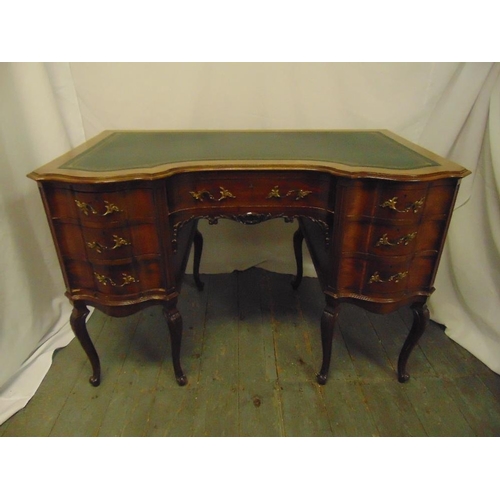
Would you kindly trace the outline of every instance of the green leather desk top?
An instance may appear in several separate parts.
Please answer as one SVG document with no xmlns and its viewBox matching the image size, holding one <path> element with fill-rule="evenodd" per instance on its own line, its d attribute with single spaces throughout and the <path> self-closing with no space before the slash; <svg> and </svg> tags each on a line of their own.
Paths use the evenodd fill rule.
<svg viewBox="0 0 500 500">
<path fill-rule="evenodd" d="M 439 164 L 377 131 L 282 131 L 258 131 L 240 132 L 230 131 L 130 132 L 125 131 L 113 133 L 97 144 L 58 168 L 68 170 L 80 170 L 92 172 L 110 172 L 121 170 L 146 168 L 176 163 L 212 161 L 295 161 L 299 160 L 308 161 L 338 163 L 356 167 L 374 167 L 403 170 L 434 166 Z"/>
<path fill-rule="evenodd" d="M 361 178 L 367 177 L 394 180 L 420 180 L 467 176 L 470 172 L 463 167 L 415 144 L 387 130 L 340 130 L 228 131 L 105 131 L 29 174 L 29 178 L 39 181 L 57 181 L 74 183 L 97 182 L 114 182 L 132 180 L 148 180 L 165 178 L 180 172 L 210 170 L 292 170 L 296 169 L 328 172 L 339 176 Z"/>
</svg>

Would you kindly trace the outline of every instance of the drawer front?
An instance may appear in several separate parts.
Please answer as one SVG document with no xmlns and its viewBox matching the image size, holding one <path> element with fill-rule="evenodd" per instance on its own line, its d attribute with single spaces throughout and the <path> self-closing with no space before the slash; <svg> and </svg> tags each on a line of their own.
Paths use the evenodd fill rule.
<svg viewBox="0 0 500 500">
<path fill-rule="evenodd" d="M 74 224 L 54 222 L 54 227 L 59 248 L 63 258 L 81 259 L 95 262 L 125 259 L 147 255 L 160 255 L 160 247 L 156 227 L 151 224 L 135 224 L 128 226 L 115 226 L 111 228 L 102 228 L 84 227 Z"/>
<path fill-rule="evenodd" d="M 368 261 L 366 268 L 366 272 L 361 289 L 361 294 L 369 296 L 384 296 L 400 292 L 413 294 L 417 291 L 428 291 L 430 287 L 433 276 L 433 270 L 437 254 L 431 254 L 418 256 L 404 262 L 396 258 L 392 259 L 385 259 L 382 261 Z"/>
<path fill-rule="evenodd" d="M 413 295 L 430 293 L 436 269 L 456 191 L 456 181 L 422 182 L 375 181 L 343 181 L 339 184 L 337 209 L 338 219 L 336 228 L 341 238 L 334 239 L 334 254 L 339 261 L 334 266 L 333 286 L 340 295 L 370 297 L 374 299 L 397 300 Z"/>
<path fill-rule="evenodd" d="M 375 217 L 387 219 L 401 219 L 418 220 L 425 204 L 427 189 L 427 183 L 401 183 L 378 181 L 365 182 L 355 181 L 342 188 L 342 195 L 340 199 L 343 205 L 340 211 L 347 217 Z"/>
<path fill-rule="evenodd" d="M 406 257 L 380 260 L 353 256 L 346 256 L 341 258 L 340 267 L 341 271 L 338 278 L 338 287 L 340 291 L 363 295 L 373 295 L 377 296 L 396 293 L 404 291 L 407 287 L 408 279 L 408 272 L 410 265 L 410 259 Z"/>
<path fill-rule="evenodd" d="M 51 218 L 57 220 L 73 222 L 77 221 L 84 226 L 93 227 L 105 227 L 111 224 L 123 224 L 127 221 L 153 221 L 155 212 L 155 205 L 152 190 L 148 189 L 141 189 L 109 191 L 101 191 L 75 190 L 60 188 L 48 187 L 45 191 Z"/>
<path fill-rule="evenodd" d="M 341 246 L 341 251 L 345 253 L 353 253 L 357 252 L 384 256 L 397 255 L 406 255 L 414 252 L 418 233 L 418 224 L 395 225 L 393 224 L 380 224 L 374 223 L 369 220 L 355 222 L 348 221 L 344 224 L 342 234 L 342 239 L 339 243 Z"/>
<path fill-rule="evenodd" d="M 348 218 L 370 218 L 383 219 L 388 221 L 399 220 L 414 223 L 422 219 L 446 217 L 452 208 L 456 187 L 454 182 L 417 182 L 413 183 L 405 182 L 374 181 L 368 182 L 355 181 L 341 187 L 341 191 L 339 213 L 343 213 Z"/>
<path fill-rule="evenodd" d="M 249 171 L 244 173 L 240 171 L 236 174 L 218 171 L 179 174 L 169 180 L 167 195 L 170 212 L 185 210 L 195 210 L 201 208 L 237 207 L 238 209 L 250 211 L 267 207 L 277 208 L 282 207 L 309 207 L 327 209 L 331 182 L 328 176 L 323 174 L 304 172 L 280 174 L 275 172 Z"/>
<path fill-rule="evenodd" d="M 439 251 L 446 226 L 446 220 L 431 220 L 417 224 L 375 223 L 368 220 L 355 222 L 347 220 L 343 227 L 341 246 L 341 251 L 345 253 L 359 252 L 383 257 L 388 256 L 409 255 L 415 253 L 427 251 Z"/>
<path fill-rule="evenodd" d="M 83 228 L 83 236 L 89 260 L 93 261 L 102 260 L 119 259 L 149 255 L 160 255 L 160 248 L 158 236 L 155 226 L 151 224 L 135 224 L 126 227 L 109 229 Z"/>
<path fill-rule="evenodd" d="M 370 297 L 394 298 L 398 295 L 413 294 L 420 291 L 425 293 L 429 291 L 433 277 L 433 272 L 437 256 L 436 252 L 418 256 L 396 257 L 381 259 L 361 257 L 342 257 L 340 264 L 342 271 L 339 275 L 338 288 L 340 293 L 357 294 Z"/>
<path fill-rule="evenodd" d="M 70 260 L 65 262 L 71 293 L 80 293 L 85 290 L 91 294 L 95 292 L 110 296 L 115 295 L 119 296 L 136 294 L 164 288 L 162 284 L 160 259 L 138 259 L 131 263 L 107 265 L 84 261 Z"/>
<path fill-rule="evenodd" d="M 93 270 L 97 290 L 105 294 L 120 295 L 133 294 L 154 289 L 161 288 L 161 269 L 159 259 L 146 259 L 135 261 L 133 265 L 126 265 L 100 266 L 94 263 Z"/>
<path fill-rule="evenodd" d="M 426 185 L 407 185 L 384 185 L 379 190 L 373 209 L 373 217 L 389 219 L 402 219 L 419 220 L 426 207 L 426 203 L 428 202 Z"/>
</svg>

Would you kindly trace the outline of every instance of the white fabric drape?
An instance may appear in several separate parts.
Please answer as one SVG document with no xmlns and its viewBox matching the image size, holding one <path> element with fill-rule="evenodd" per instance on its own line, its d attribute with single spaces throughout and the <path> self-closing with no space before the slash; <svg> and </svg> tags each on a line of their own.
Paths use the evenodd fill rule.
<svg viewBox="0 0 500 500">
<path fill-rule="evenodd" d="M 1 63 L 0 68 L 0 386 L 0 422 L 25 405 L 50 366 L 52 351 L 43 346 L 61 347 L 73 339 L 68 323 L 70 305 L 61 292 L 64 286 L 43 208 L 36 184 L 25 177 L 27 173 L 65 151 L 71 146 L 60 116 L 47 70 L 45 64 L 11 64 Z M 30 370 L 19 370 L 22 365 Z"/>
<path fill-rule="evenodd" d="M 495 372 L 500 373 L 500 220 L 500 81 L 498 77 L 490 99 L 488 125 L 481 151 L 476 144 L 476 151 L 481 153 L 474 175 L 469 199 L 453 216 L 435 285 L 436 291 L 429 302 L 432 319 L 446 325 L 446 334 L 480 359 Z"/>
<path fill-rule="evenodd" d="M 13 63 L 0 65 L 0 252 L 0 422 L 26 403 L 50 364 L 52 344 L 63 344 L 72 338 L 68 325 L 70 307 L 63 294 L 65 288 L 35 183 L 24 176 L 35 168 L 105 129 L 290 129 L 387 128 L 472 170 L 474 174 L 464 179 L 436 283 L 437 291 L 430 301 L 431 317 L 447 326 L 448 334 L 496 371 L 500 372 L 499 260 L 498 209 L 500 154 L 496 140 L 500 127 L 500 63 L 51 63 Z M 200 225 L 205 238 L 202 272 L 213 273 L 243 269 L 256 265 L 278 272 L 294 273 L 294 261 L 291 242 L 294 227 L 277 220 L 250 227 L 222 220 L 217 226 Z M 42 373 L 27 375 L 20 367 L 38 347 L 30 366 L 45 353 Z M 32 388 L 19 397 L 20 377 L 32 381 Z M 315 275 L 309 260 L 305 267 L 306 274 Z"/>
</svg>

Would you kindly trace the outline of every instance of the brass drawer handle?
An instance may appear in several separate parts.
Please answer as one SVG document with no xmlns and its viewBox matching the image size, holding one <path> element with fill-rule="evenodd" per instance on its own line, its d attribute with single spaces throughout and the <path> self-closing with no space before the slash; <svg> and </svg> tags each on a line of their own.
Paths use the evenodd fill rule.
<svg viewBox="0 0 500 500">
<path fill-rule="evenodd" d="M 80 200 L 74 199 L 77 206 L 82 212 L 84 215 L 89 216 L 89 214 L 105 216 L 112 214 L 116 212 L 123 212 L 116 205 L 105 200 L 104 202 L 106 211 L 102 214 L 98 214 L 97 210 L 87 203 L 79 201 Z"/>
<path fill-rule="evenodd" d="M 91 249 L 95 249 L 97 253 L 101 253 L 106 250 L 114 250 L 123 246 L 128 246 L 132 244 L 125 239 L 117 235 L 113 235 L 114 246 L 108 247 L 99 243 L 95 241 L 91 242 L 87 242 L 87 246 Z"/>
<path fill-rule="evenodd" d="M 200 190 L 202 191 L 197 191 L 195 192 L 191 191 L 190 193 L 195 200 L 199 201 L 203 201 L 204 196 L 207 196 L 207 198 L 212 200 L 216 199 L 214 197 L 209 191 L 205 190 Z"/>
<path fill-rule="evenodd" d="M 381 279 L 380 275 L 378 271 L 376 271 L 371 277 L 368 283 L 370 284 L 373 283 L 380 283 L 393 282 L 397 283 L 403 279 L 403 278 L 407 277 L 409 272 L 408 271 L 400 272 L 391 276 L 387 279 L 385 280 Z"/>
<path fill-rule="evenodd" d="M 391 242 L 388 238 L 388 237 L 387 233 L 383 234 L 382 236 L 375 245 L 376 247 L 383 246 L 397 246 L 402 244 L 406 246 L 407 245 L 416 237 L 417 233 L 418 232 L 414 232 L 406 235 L 400 238 L 394 242 Z"/>
<path fill-rule="evenodd" d="M 221 195 L 218 201 L 222 201 L 223 199 L 230 198 L 236 198 L 231 192 L 226 189 L 222 187 L 219 187 L 220 191 L 220 195 Z"/>
<path fill-rule="evenodd" d="M 290 190 L 286 195 L 286 197 L 293 196 L 295 196 L 295 200 L 297 201 L 302 199 L 306 197 L 313 192 L 309 191 L 300 189 L 296 189 L 294 190 Z"/>
<path fill-rule="evenodd" d="M 140 281 L 138 280 L 132 276 L 126 273 L 122 273 L 122 275 L 123 283 L 119 285 L 117 284 L 110 278 L 95 272 L 94 273 L 94 274 L 99 282 L 104 285 L 106 285 L 110 284 L 111 286 L 118 287 L 123 287 L 128 285 L 132 283 L 137 283 Z"/>
<path fill-rule="evenodd" d="M 204 201 L 204 197 L 209 200 L 221 201 L 227 198 L 236 198 L 230 191 L 221 186 L 220 187 L 220 196 L 217 200 L 208 190 L 192 191 L 188 192 L 195 200 L 200 201 Z"/>
<path fill-rule="evenodd" d="M 300 189 L 295 189 L 293 190 L 289 190 L 285 196 L 286 197 L 291 197 L 295 196 L 295 201 L 301 200 L 313 192 L 311 191 Z M 279 191 L 279 186 L 274 186 L 269 193 L 265 199 L 276 198 L 281 198 L 281 195 Z"/>
<path fill-rule="evenodd" d="M 380 205 L 381 208 L 388 208 L 395 211 L 399 213 L 407 213 L 413 211 L 413 213 L 417 213 L 422 207 L 426 198 L 424 197 L 412 203 L 405 208 L 401 210 L 396 207 L 398 201 L 398 197 L 394 197 L 387 200 Z"/>
<path fill-rule="evenodd" d="M 267 195 L 266 199 L 277 198 L 281 198 L 281 197 L 278 186 L 274 186 L 271 190 L 269 194 Z"/>
</svg>

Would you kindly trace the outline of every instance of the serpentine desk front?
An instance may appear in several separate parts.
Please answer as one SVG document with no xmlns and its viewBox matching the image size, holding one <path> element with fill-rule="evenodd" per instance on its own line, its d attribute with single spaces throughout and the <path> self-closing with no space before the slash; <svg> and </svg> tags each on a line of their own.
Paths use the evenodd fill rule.
<svg viewBox="0 0 500 500">
<path fill-rule="evenodd" d="M 194 278 L 200 290 L 199 268 L 203 241 L 196 224 L 201 217 L 213 225 L 222 218 L 252 225 L 274 218 L 300 222 L 293 241 L 298 272 L 291 286 L 298 287 L 302 276 L 302 243 L 305 238 L 327 303 L 321 319 L 322 363 L 317 379 L 320 384 L 327 383 L 334 326 L 341 302 L 351 302 L 376 313 L 387 313 L 409 304 L 414 312 L 414 322 L 398 359 L 398 380 L 404 383 L 409 377 L 405 367 L 410 354 L 424 330 L 429 317 L 425 299 L 433 292 L 433 284 L 461 178 L 469 173 L 466 169 L 387 131 L 324 131 L 107 131 L 28 175 L 38 183 L 66 285 L 66 294 L 73 306 L 70 325 L 92 364 L 91 384 L 100 384 L 100 362 L 85 324 L 89 304 L 112 316 L 126 316 L 155 303 L 163 306 L 171 338 L 174 373 L 180 386 L 188 383 L 180 362 L 182 319 L 176 307 L 191 247 L 194 246 Z"/>
</svg>

